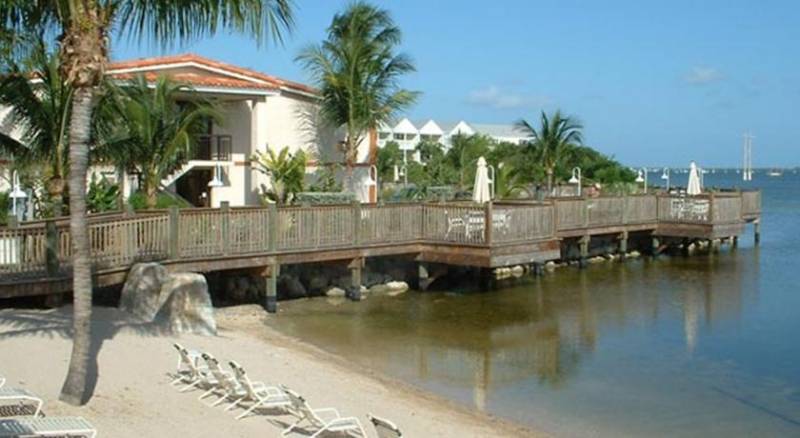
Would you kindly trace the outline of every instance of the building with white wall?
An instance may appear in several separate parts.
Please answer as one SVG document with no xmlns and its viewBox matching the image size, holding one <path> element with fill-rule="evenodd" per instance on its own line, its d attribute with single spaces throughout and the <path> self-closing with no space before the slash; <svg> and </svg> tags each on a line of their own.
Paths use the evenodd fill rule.
<svg viewBox="0 0 800 438">
<path fill-rule="evenodd" d="M 409 157 L 415 156 L 417 160 L 419 155 L 412 155 L 411 151 L 415 150 L 416 146 L 423 141 L 431 141 L 440 143 L 446 147 L 450 146 L 453 137 L 460 135 L 469 136 L 479 134 L 488 136 L 499 142 L 521 143 L 530 140 L 529 136 L 519 131 L 514 124 L 488 124 L 470 123 L 463 120 L 456 122 L 442 122 L 431 119 L 426 120 L 412 121 L 406 117 L 395 122 L 381 126 L 378 133 L 378 146 L 382 147 L 391 140 L 399 144 L 401 150 L 407 152 Z"/>
</svg>

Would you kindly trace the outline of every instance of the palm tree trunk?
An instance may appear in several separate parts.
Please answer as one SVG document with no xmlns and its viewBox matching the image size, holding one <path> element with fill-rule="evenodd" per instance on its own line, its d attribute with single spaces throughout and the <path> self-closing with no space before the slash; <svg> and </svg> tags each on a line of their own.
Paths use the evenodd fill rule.
<svg viewBox="0 0 800 438">
<path fill-rule="evenodd" d="M 148 181 L 145 189 L 146 197 L 146 205 L 149 210 L 155 209 L 157 204 L 157 195 L 156 184 L 149 180 L 149 178 L 145 178 L 145 181 Z"/>
<path fill-rule="evenodd" d="M 553 185 L 554 169 L 550 168 L 548 168 L 546 172 L 547 174 L 547 185 L 548 195 L 552 195 Z"/>
<path fill-rule="evenodd" d="M 70 200 L 70 230 L 73 249 L 73 291 L 74 297 L 73 344 L 68 373 L 59 399 L 73 405 L 81 405 L 88 401 L 88 393 L 86 381 L 89 359 L 91 336 L 90 330 L 92 305 L 92 283 L 86 213 L 86 177 L 88 165 L 88 146 L 91 116 L 93 108 L 93 87 L 81 87 L 76 90 L 72 106 L 69 156 L 71 165 L 69 186 Z"/>
</svg>

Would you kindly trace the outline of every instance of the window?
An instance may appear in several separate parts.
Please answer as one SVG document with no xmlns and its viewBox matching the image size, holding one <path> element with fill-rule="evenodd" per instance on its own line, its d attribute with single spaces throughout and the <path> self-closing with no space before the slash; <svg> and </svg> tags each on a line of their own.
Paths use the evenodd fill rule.
<svg viewBox="0 0 800 438">
<path fill-rule="evenodd" d="M 432 135 L 425 134 L 421 134 L 420 136 L 422 141 L 428 141 L 432 140 Z"/>
<path fill-rule="evenodd" d="M 387 132 L 380 132 L 379 134 L 379 138 L 383 140 L 387 139 L 389 137 L 389 133 Z"/>
<path fill-rule="evenodd" d="M 394 139 L 397 140 L 405 140 L 405 135 L 400 133 L 395 133 L 393 136 Z"/>
</svg>

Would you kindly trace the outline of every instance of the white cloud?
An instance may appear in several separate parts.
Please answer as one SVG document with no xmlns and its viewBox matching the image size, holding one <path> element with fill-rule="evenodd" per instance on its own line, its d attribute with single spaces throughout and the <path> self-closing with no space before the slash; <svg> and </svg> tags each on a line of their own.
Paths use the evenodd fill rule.
<svg viewBox="0 0 800 438">
<path fill-rule="evenodd" d="M 539 107 L 546 104 L 550 100 L 544 97 L 528 95 L 521 93 L 517 93 L 505 90 L 493 85 L 484 88 L 472 91 L 466 99 L 468 103 L 479 106 L 487 106 L 497 110 Z"/>
<path fill-rule="evenodd" d="M 720 81 L 725 78 L 720 71 L 712 67 L 696 66 L 684 75 L 683 79 L 685 83 L 693 85 L 704 85 Z"/>
</svg>

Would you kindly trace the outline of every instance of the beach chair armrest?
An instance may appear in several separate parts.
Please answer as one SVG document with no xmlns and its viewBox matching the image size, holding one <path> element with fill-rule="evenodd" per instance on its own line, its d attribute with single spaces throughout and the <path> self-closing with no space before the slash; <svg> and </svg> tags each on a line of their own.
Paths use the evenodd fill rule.
<svg viewBox="0 0 800 438">
<path fill-rule="evenodd" d="M 329 419 L 325 422 L 333 421 L 337 420 L 341 418 L 341 416 L 338 411 L 334 408 L 322 408 L 320 409 L 314 409 L 313 412 L 316 415 L 320 416 L 324 420 L 326 419 L 320 414 L 324 414 L 324 416 L 329 416 Z"/>
</svg>

